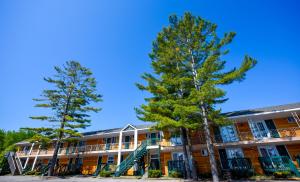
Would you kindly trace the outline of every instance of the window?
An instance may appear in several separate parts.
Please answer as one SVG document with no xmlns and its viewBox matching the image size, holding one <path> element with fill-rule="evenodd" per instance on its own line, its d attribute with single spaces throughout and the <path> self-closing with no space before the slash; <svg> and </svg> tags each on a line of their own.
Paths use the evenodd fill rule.
<svg viewBox="0 0 300 182">
<path fill-rule="evenodd" d="M 288 118 L 288 123 L 295 123 L 296 122 L 294 117 L 288 117 L 287 120 Z"/>
<path fill-rule="evenodd" d="M 239 140 L 236 133 L 235 129 L 233 125 L 230 125 L 226 126 L 220 127 L 221 134 L 223 142 L 232 142 L 239 141 Z"/>
<path fill-rule="evenodd" d="M 206 149 L 201 149 L 201 155 L 204 156 L 208 156 L 208 150 Z"/>
<path fill-rule="evenodd" d="M 261 139 L 265 138 L 270 137 L 270 134 L 268 129 L 265 123 L 265 121 L 250 121 L 249 124 L 251 130 L 255 139 Z"/>
<path fill-rule="evenodd" d="M 107 161 L 108 164 L 113 164 L 114 162 L 114 156 L 113 155 L 109 155 Z"/>
<path fill-rule="evenodd" d="M 158 154 L 153 154 L 149 157 L 152 159 L 158 159 L 159 158 Z"/>
<path fill-rule="evenodd" d="M 172 155 L 172 159 L 175 160 L 184 160 L 184 156 L 182 152 L 173 152 Z"/>
<path fill-rule="evenodd" d="M 279 154 L 275 146 L 261 146 L 260 148 L 259 146 L 260 155 L 263 157 L 270 157 L 279 156 Z"/>
<path fill-rule="evenodd" d="M 171 145 L 174 146 L 182 145 L 182 141 L 180 135 L 178 134 L 172 134 L 171 138 L 170 139 Z"/>
<path fill-rule="evenodd" d="M 230 149 L 226 149 L 226 153 L 228 158 L 230 159 L 235 158 L 242 158 L 244 157 L 243 152 L 241 148 L 228 148 Z"/>
</svg>

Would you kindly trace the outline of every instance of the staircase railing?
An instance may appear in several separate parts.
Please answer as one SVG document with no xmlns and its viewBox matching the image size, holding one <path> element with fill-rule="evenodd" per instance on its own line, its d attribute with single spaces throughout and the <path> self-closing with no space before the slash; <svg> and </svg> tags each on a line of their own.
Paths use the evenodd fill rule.
<svg viewBox="0 0 300 182">
<path fill-rule="evenodd" d="M 273 157 L 259 157 L 259 160 L 263 169 L 267 174 L 271 174 L 278 171 L 289 171 L 293 173 L 297 176 L 300 176 L 300 172 L 298 170 L 295 165 L 288 156 L 275 156 Z"/>
<path fill-rule="evenodd" d="M 15 152 L 14 158 L 17 166 L 17 167 L 19 171 L 19 174 L 22 174 L 23 173 L 23 169 L 22 164 L 20 159 Z"/>
<path fill-rule="evenodd" d="M 9 164 L 9 167 L 12 175 L 15 175 L 16 170 L 16 166 L 14 161 L 13 156 L 14 155 L 13 152 L 8 152 L 5 157 L 6 157 Z"/>
<path fill-rule="evenodd" d="M 120 176 L 125 172 L 131 167 L 132 167 L 135 161 L 140 159 L 147 151 L 147 146 L 149 141 L 146 140 L 142 142 L 131 154 L 126 157 L 126 159 L 121 162 L 120 165 L 117 166 L 117 169 L 115 173 L 115 176 Z"/>
</svg>

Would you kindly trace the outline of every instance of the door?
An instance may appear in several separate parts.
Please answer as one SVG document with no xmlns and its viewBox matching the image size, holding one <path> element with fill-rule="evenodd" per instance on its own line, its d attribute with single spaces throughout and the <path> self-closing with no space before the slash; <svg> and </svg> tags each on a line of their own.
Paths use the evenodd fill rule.
<svg viewBox="0 0 300 182">
<path fill-rule="evenodd" d="M 221 161 L 222 168 L 225 169 L 229 169 L 228 158 L 227 157 L 226 150 L 224 149 L 219 149 L 219 153 Z"/>
<path fill-rule="evenodd" d="M 275 169 L 281 166 L 282 162 L 280 158 L 280 156 L 275 146 L 263 146 L 259 147 L 260 156 L 264 157 L 263 159 L 263 163 L 262 163 L 264 168 L 269 168 L 267 169 L 275 168 Z"/>
<path fill-rule="evenodd" d="M 110 150 L 111 146 L 111 142 L 112 142 L 111 138 L 106 138 L 106 150 Z"/>
<path fill-rule="evenodd" d="M 229 148 L 225 150 L 227 151 L 226 152 L 228 160 L 228 165 L 230 169 L 239 169 L 243 167 L 244 166 L 243 161 L 244 160 L 240 158 L 244 158 L 244 156 L 243 152 L 241 148 Z"/>
<path fill-rule="evenodd" d="M 287 150 L 286 151 L 286 147 L 283 145 L 277 145 L 276 148 L 280 156 L 285 156 L 289 158 L 290 158 L 290 156 Z"/>
<path fill-rule="evenodd" d="M 261 146 L 260 148 L 259 146 L 260 153 L 262 157 L 274 157 L 279 156 L 279 154 L 275 146 Z"/>
<path fill-rule="evenodd" d="M 267 127 L 269 130 L 271 137 L 275 138 L 279 138 L 280 137 L 278 132 L 277 131 L 276 127 L 272 119 L 268 120 L 265 120 L 265 123 Z"/>
<path fill-rule="evenodd" d="M 151 145 L 156 145 L 157 137 L 157 133 L 151 133 L 150 136 L 151 141 Z"/>
<path fill-rule="evenodd" d="M 270 137 L 270 134 L 268 129 L 264 121 L 250 121 L 249 124 L 250 128 L 255 139 L 261 139 Z"/>
<path fill-rule="evenodd" d="M 129 149 L 130 141 L 130 136 L 125 136 L 125 149 Z"/>
</svg>

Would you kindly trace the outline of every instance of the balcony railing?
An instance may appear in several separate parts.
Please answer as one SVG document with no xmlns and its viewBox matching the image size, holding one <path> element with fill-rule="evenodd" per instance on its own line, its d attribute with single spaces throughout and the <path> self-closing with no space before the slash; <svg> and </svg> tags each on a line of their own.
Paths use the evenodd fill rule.
<svg viewBox="0 0 300 182">
<path fill-rule="evenodd" d="M 295 165 L 288 156 L 274 156 L 272 157 L 259 157 L 259 161 L 260 161 L 262 167 L 266 174 L 271 174 L 275 172 L 282 171 L 289 171 L 293 173 L 295 175 L 299 177 L 300 176 L 300 172 L 299 171 L 296 167 Z"/>
<path fill-rule="evenodd" d="M 261 140 L 265 139 L 276 138 L 297 137 L 298 135 L 300 138 L 300 128 L 298 127 L 293 127 L 291 128 L 282 128 L 278 129 L 268 130 L 268 132 L 261 133 L 257 133 L 256 136 L 251 133 L 253 132 L 239 132 L 238 131 L 237 136 L 226 136 L 216 135 L 213 137 L 212 138 L 215 144 L 216 143 L 227 143 L 241 141 Z"/>
</svg>

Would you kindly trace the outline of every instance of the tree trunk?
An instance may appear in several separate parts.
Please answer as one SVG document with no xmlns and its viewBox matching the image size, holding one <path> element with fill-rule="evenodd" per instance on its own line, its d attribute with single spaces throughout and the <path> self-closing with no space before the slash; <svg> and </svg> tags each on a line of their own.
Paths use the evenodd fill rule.
<svg viewBox="0 0 300 182">
<path fill-rule="evenodd" d="M 48 176 L 53 176 L 54 171 L 57 160 L 58 152 L 60 146 L 60 142 L 59 139 L 56 143 L 54 153 L 50 162 L 48 172 Z"/>
<path fill-rule="evenodd" d="M 219 182 L 219 180 L 217 166 L 215 158 L 213 143 L 212 144 L 211 136 L 209 128 L 208 121 L 206 113 L 206 110 L 204 106 L 202 104 L 201 108 L 203 117 L 204 125 L 204 129 L 206 142 L 209 155 L 210 165 L 211 163 L 211 170 L 213 181 L 214 182 Z"/>
<path fill-rule="evenodd" d="M 190 158 L 189 164 L 190 166 L 190 168 L 192 172 L 192 179 L 196 181 L 197 179 L 198 181 L 197 171 L 194 158 L 193 157 L 192 146 L 191 139 L 189 134 L 189 130 L 187 129 L 186 128 L 186 133 L 188 146 L 188 150 Z"/>
<path fill-rule="evenodd" d="M 203 102 L 201 102 L 200 109 L 202 113 L 204 128 L 205 137 L 208 151 L 211 167 L 211 171 L 213 179 L 213 182 L 219 182 L 218 172 L 215 158 L 214 151 L 213 143 L 212 142 L 209 127 L 208 120 L 206 112 L 206 108 L 204 107 Z M 193 54 L 191 49 L 189 49 L 189 52 L 191 56 L 191 65 L 193 77 L 194 85 L 197 91 L 198 90 L 199 92 L 200 88 L 200 85 L 197 79 L 198 75 L 197 76 L 197 71 L 195 68 L 195 62 Z"/>
<path fill-rule="evenodd" d="M 182 126 L 180 129 L 182 143 L 183 149 L 184 159 L 186 174 L 187 174 L 186 176 L 189 180 L 191 177 L 190 173 L 189 158 L 187 150 L 187 141 L 185 136 L 186 136 L 185 130 Z"/>
</svg>

